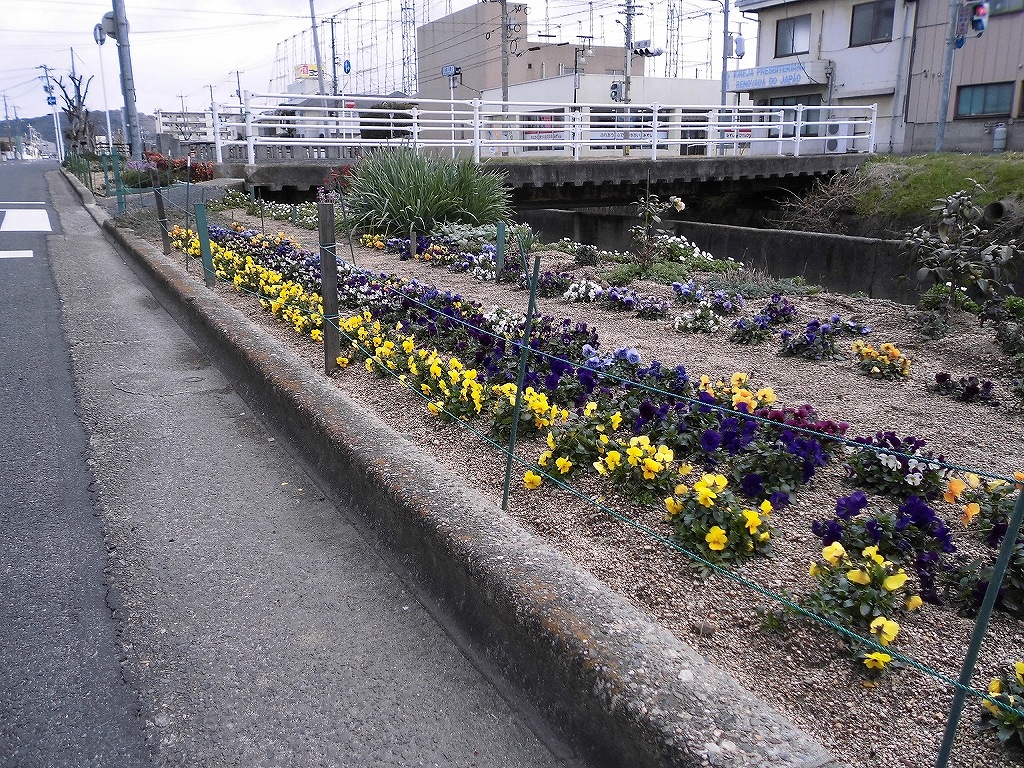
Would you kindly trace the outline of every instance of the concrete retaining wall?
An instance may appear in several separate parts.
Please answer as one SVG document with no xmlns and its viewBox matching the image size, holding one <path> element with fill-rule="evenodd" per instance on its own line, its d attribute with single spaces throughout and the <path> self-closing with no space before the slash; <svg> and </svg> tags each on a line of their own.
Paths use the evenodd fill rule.
<svg viewBox="0 0 1024 768">
<path fill-rule="evenodd" d="M 899 256 L 900 241 L 778 230 L 771 230 L 670 220 L 661 226 L 687 238 L 703 249 L 720 258 L 732 257 L 747 266 L 765 271 L 775 277 L 803 277 L 809 283 L 821 285 L 829 290 L 849 294 L 862 293 L 874 298 L 882 298 L 916 304 L 919 293 L 915 282 L 901 279 L 900 275 L 911 273 L 909 259 Z M 627 229 L 637 223 L 636 217 L 560 210 L 522 211 L 521 218 L 542 234 L 544 240 L 550 241 L 565 237 L 607 249 L 628 250 L 633 246 Z"/>
</svg>

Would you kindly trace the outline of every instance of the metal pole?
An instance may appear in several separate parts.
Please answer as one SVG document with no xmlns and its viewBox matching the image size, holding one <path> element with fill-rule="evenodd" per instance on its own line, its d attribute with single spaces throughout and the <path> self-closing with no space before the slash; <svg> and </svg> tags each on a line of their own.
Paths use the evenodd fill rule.
<svg viewBox="0 0 1024 768">
<path fill-rule="evenodd" d="M 944 768 L 948 766 L 959 722 L 967 697 L 966 687 L 970 686 L 976 664 L 992 612 L 1024 519 L 1024 490 L 1020 490 L 998 557 L 993 569 L 974 628 L 958 681 L 962 687 L 958 687 L 955 692 L 939 754 L 936 761 L 936 768 Z"/>
<path fill-rule="evenodd" d="M 940 94 L 940 102 L 937 120 L 937 128 L 935 149 L 936 153 L 943 151 L 944 136 L 949 107 L 950 96 L 959 10 L 962 0 L 950 0 L 950 24 L 948 37 L 946 41 L 946 51 L 942 90 Z"/>
<path fill-rule="evenodd" d="M 325 360 L 325 373 L 329 375 L 338 368 L 337 359 L 340 353 L 339 305 L 335 218 L 333 203 L 318 202 L 318 211 L 321 271 L 323 318 L 323 336 Z"/>
<path fill-rule="evenodd" d="M 510 154 L 508 146 L 504 142 L 510 135 L 507 129 L 507 119 L 509 95 L 509 69 L 510 47 L 508 9 L 507 0 L 500 0 L 500 5 L 502 32 L 501 39 L 502 46 L 501 65 L 501 85 L 502 89 L 501 124 L 503 143 L 501 150 L 502 155 Z"/>
<path fill-rule="evenodd" d="M 626 16 L 625 31 L 624 77 L 623 100 L 626 105 L 624 129 L 624 135 L 623 156 L 629 156 L 630 127 L 629 123 L 630 117 L 629 105 L 631 97 L 631 68 L 633 39 L 632 38 L 632 21 L 635 10 L 632 0 L 627 0 L 624 11 Z"/>
<path fill-rule="evenodd" d="M 115 37 L 117 42 L 121 76 L 121 84 L 125 105 L 125 113 L 128 126 L 132 157 L 137 160 L 142 160 L 142 146 L 141 133 L 136 102 L 136 92 L 133 75 L 129 43 L 129 30 L 124 0 L 113 0 L 112 4 L 117 33 Z"/>
<path fill-rule="evenodd" d="M 113 153 L 112 132 L 108 102 L 102 51 L 102 46 L 105 39 L 105 32 L 101 37 L 102 25 L 97 24 L 94 34 L 98 47 L 98 53 L 101 75 L 101 82 L 107 134 L 108 153 Z"/>
<path fill-rule="evenodd" d="M 317 71 L 318 85 L 318 94 L 322 96 L 325 95 L 325 89 L 323 75 L 322 58 L 319 43 L 319 38 L 314 4 L 314 0 L 309 0 L 312 29 L 312 34 Z M 324 108 L 323 119 L 325 123 L 328 116 L 326 111 L 328 106 L 327 100 L 323 98 L 322 105 Z M 329 132 L 325 125 L 324 132 L 324 136 Z"/>
<path fill-rule="evenodd" d="M 532 330 L 532 321 L 536 304 L 536 294 L 539 277 L 540 263 L 540 255 L 536 254 L 530 286 L 528 309 L 525 321 L 523 337 L 520 350 L 520 358 L 517 379 L 517 391 L 513 414 L 503 490 L 502 510 L 507 511 L 513 461 L 518 429 L 518 424 L 522 406 L 522 397 L 527 361 L 530 349 L 530 337 Z M 522 255 L 525 263 L 525 254 Z"/>
</svg>

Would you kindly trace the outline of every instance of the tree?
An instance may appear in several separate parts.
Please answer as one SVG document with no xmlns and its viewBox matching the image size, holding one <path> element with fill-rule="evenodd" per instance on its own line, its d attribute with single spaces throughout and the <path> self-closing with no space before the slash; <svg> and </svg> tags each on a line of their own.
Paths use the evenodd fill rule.
<svg viewBox="0 0 1024 768">
<path fill-rule="evenodd" d="M 86 154 L 95 152 L 95 133 L 89 117 L 89 110 L 84 106 L 92 76 L 86 81 L 84 75 L 70 75 L 72 94 L 65 85 L 62 78 L 58 78 L 56 82 L 60 89 L 65 103 L 62 109 L 66 117 L 67 125 L 64 131 L 68 149 L 79 154 Z"/>
</svg>

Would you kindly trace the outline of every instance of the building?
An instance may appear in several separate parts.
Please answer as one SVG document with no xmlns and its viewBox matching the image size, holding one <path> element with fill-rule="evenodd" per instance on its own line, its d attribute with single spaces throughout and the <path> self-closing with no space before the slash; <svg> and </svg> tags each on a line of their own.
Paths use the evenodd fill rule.
<svg viewBox="0 0 1024 768">
<path fill-rule="evenodd" d="M 417 28 L 417 60 L 419 83 L 417 97 L 421 99 L 451 99 L 451 83 L 447 67 L 457 67 L 455 97 L 462 100 L 480 97 L 484 91 L 502 87 L 502 33 L 501 4 L 480 2 Z M 576 44 L 529 40 L 526 5 L 509 4 L 509 28 L 508 85 L 513 85 L 550 78 L 573 72 L 577 66 L 585 73 L 623 76 L 625 69 L 625 52 L 623 47 L 607 46 L 589 46 L 585 37 Z M 631 76 L 643 75 L 645 61 L 642 57 L 631 57 Z M 582 64 L 579 60 L 585 50 L 593 50 Z"/>
<path fill-rule="evenodd" d="M 749 94 L 756 105 L 777 106 L 791 114 L 798 104 L 809 121 L 804 130 L 809 138 L 831 138 L 831 146 L 846 147 L 846 124 L 834 119 L 832 107 L 877 104 L 875 152 L 916 153 L 934 150 L 951 12 L 949 0 L 735 0 L 739 10 L 759 16 L 756 67 L 729 72 L 728 91 Z M 992 151 L 994 129 L 999 122 L 1009 129 L 1009 148 L 1024 149 L 1024 133 L 1011 128 L 1022 111 L 1022 80 L 1024 72 L 1024 0 L 992 0 L 987 31 L 978 38 L 962 18 L 963 45 L 956 50 L 944 148 L 948 151 Z"/>
</svg>

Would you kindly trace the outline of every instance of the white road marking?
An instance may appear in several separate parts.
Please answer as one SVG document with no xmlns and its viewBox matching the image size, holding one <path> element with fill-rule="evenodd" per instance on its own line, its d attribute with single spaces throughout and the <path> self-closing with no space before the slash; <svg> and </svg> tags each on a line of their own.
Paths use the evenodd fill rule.
<svg viewBox="0 0 1024 768">
<path fill-rule="evenodd" d="M 10 205 L 28 205 L 36 207 L 44 207 L 48 204 L 44 201 L 12 201 L 0 200 L 0 207 Z"/>
<path fill-rule="evenodd" d="M 0 232 L 51 232 L 52 228 L 46 209 L 31 209 L 25 210 L 0 208 L 3 215 L 2 223 L 0 223 Z"/>
<path fill-rule="evenodd" d="M 8 251 L 0 250 L 0 259 L 17 258 L 33 258 L 33 251 L 29 250 L 12 250 Z"/>
</svg>

